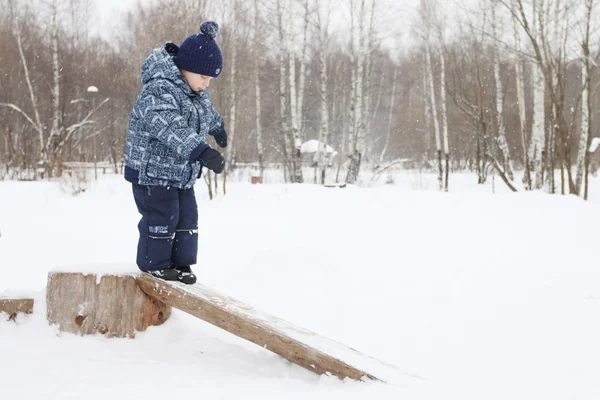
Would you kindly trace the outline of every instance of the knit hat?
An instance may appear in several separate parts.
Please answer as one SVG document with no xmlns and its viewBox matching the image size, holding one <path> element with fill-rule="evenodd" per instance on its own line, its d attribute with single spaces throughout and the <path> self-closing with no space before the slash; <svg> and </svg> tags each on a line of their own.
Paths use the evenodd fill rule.
<svg viewBox="0 0 600 400">
<path fill-rule="evenodd" d="M 219 28 L 217 23 L 213 21 L 205 21 L 200 26 L 200 33 L 193 34 L 186 38 L 180 47 L 175 60 L 176 65 L 180 69 L 207 76 L 217 78 L 223 70 L 223 58 L 219 47 L 215 40 Z"/>
</svg>

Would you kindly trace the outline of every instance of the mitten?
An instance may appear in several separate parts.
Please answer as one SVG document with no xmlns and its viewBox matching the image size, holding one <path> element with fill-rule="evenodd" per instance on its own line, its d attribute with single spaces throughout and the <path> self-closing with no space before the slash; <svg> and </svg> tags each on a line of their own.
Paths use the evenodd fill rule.
<svg viewBox="0 0 600 400">
<path fill-rule="evenodd" d="M 210 147 L 209 147 L 201 153 L 198 158 L 198 161 L 208 168 L 212 170 L 217 174 L 220 174 L 223 170 L 225 166 L 225 161 L 220 152 Z"/>
</svg>

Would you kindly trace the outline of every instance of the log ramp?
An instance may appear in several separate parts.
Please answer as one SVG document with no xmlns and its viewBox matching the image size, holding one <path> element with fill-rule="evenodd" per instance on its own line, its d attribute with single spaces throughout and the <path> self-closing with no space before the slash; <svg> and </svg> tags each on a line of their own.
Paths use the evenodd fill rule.
<svg viewBox="0 0 600 400">
<path fill-rule="evenodd" d="M 143 331 L 149 326 L 162 324 L 170 316 L 172 306 L 272 352 L 314 373 L 332 375 L 342 379 L 348 378 L 356 380 L 381 380 L 357 365 L 379 366 L 380 362 L 364 355 L 355 350 L 275 317 L 261 312 L 237 300 L 217 292 L 200 284 L 189 285 L 157 279 L 146 274 L 128 275 L 101 275 L 79 273 L 51 272 L 48 279 L 47 296 L 47 316 L 50 323 L 57 325 L 61 331 L 82 334 L 102 334 L 108 337 L 134 337 L 136 331 Z"/>
</svg>

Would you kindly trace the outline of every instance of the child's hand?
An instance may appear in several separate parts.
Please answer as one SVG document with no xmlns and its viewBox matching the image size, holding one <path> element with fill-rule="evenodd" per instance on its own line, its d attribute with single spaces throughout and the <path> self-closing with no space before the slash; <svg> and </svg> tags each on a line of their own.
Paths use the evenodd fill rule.
<svg viewBox="0 0 600 400">
<path fill-rule="evenodd" d="M 210 147 L 209 147 L 201 153 L 198 158 L 198 161 L 208 168 L 212 170 L 217 174 L 220 174 L 223 170 L 225 166 L 225 161 L 220 152 Z"/>
<path fill-rule="evenodd" d="M 227 134 L 225 130 L 222 131 L 222 132 L 216 135 L 214 135 L 215 140 L 220 147 L 222 148 L 226 148 L 227 146 Z"/>
</svg>

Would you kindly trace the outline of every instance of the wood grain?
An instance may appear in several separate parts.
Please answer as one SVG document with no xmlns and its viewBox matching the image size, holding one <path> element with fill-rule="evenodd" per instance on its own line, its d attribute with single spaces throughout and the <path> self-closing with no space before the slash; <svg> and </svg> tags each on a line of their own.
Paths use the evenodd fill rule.
<svg viewBox="0 0 600 400">
<path fill-rule="evenodd" d="M 326 341 L 330 340 L 318 336 L 314 333 L 258 311 L 249 306 L 230 297 L 219 294 L 210 289 L 198 284 L 190 286 L 186 286 L 157 279 L 145 274 L 141 274 L 136 278 L 138 283 L 144 292 L 160 301 L 197 317 L 209 323 L 256 344 L 298 365 L 318 374 L 331 374 L 343 379 L 348 377 L 357 380 L 368 379 L 375 380 L 379 379 L 298 339 L 298 337 L 304 337 Z M 359 353 L 354 350 L 344 346 L 348 352 Z"/>
</svg>

